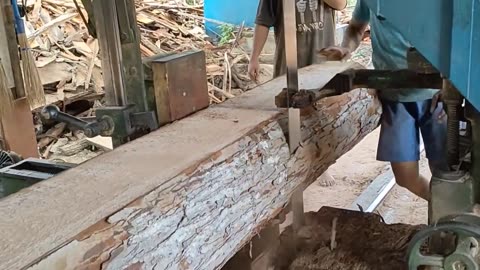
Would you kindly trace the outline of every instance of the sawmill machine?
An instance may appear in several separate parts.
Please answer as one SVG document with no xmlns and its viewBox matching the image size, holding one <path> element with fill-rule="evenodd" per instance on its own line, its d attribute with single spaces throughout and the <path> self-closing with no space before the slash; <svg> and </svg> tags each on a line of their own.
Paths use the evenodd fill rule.
<svg viewBox="0 0 480 270">
<path fill-rule="evenodd" d="M 82 130 L 87 137 L 105 136 L 112 138 L 113 147 L 117 147 L 163 126 L 209 106 L 208 88 L 207 84 L 205 55 L 203 51 L 191 51 L 158 55 L 148 58 L 142 58 L 140 46 L 141 36 L 137 25 L 135 0 L 81 0 L 88 16 L 81 12 L 78 0 L 72 0 L 77 8 L 82 19 L 90 35 L 98 39 L 102 61 L 102 71 L 104 82 L 106 106 L 96 109 L 94 119 L 83 119 L 64 113 L 56 105 L 48 105 L 41 110 L 42 120 L 50 122 L 63 122 L 73 129 Z M 71 167 L 71 164 L 62 164 L 34 159 L 18 160 L 11 164 L 10 159 L 2 160 L 1 155 L 11 156 L 11 153 L 0 153 L 0 198 L 16 192 L 20 189 L 49 178 Z"/>
<path fill-rule="evenodd" d="M 429 266 L 433 269 L 455 270 L 460 269 L 479 269 L 480 211 L 480 35 L 480 0 L 405 0 L 401 1 L 379 0 L 365 0 L 372 12 L 383 23 L 391 25 L 403 34 L 413 47 L 407 52 L 408 68 L 401 70 L 348 70 L 337 75 L 321 90 L 298 90 L 295 53 L 287 48 L 287 73 L 288 87 L 275 98 L 278 107 L 287 107 L 293 110 L 306 107 L 325 96 L 336 95 L 361 87 L 381 89 L 431 88 L 440 90 L 447 116 L 447 142 L 445 146 L 445 153 L 449 168 L 435 168 L 431 182 L 431 200 L 429 204 L 429 226 L 413 237 L 408 253 L 409 269 L 417 269 L 422 266 Z M 284 0 L 285 19 L 294 18 L 294 4 Z M 297 122 L 299 117 L 290 117 L 289 122 Z M 286 25 L 286 35 L 293 34 Z M 299 125 L 294 123 L 288 126 L 298 129 Z M 295 134 L 295 130 L 289 130 L 290 134 Z"/>
<path fill-rule="evenodd" d="M 96 109 L 96 120 L 88 121 L 63 113 L 55 106 L 46 106 L 42 111 L 42 117 L 46 120 L 65 122 L 70 126 L 84 131 L 86 137 L 105 136 L 112 137 L 114 147 L 119 146 L 171 122 L 175 121 L 209 106 L 209 99 L 207 85 L 205 56 L 203 51 L 190 51 L 182 53 L 158 55 L 143 60 L 140 47 L 141 38 L 136 18 L 135 0 L 81 0 L 89 18 L 84 17 L 82 12 L 79 12 L 90 34 L 98 39 L 102 58 L 102 69 L 105 86 L 106 107 Z M 72 0 L 78 8 L 77 0 Z"/>
<path fill-rule="evenodd" d="M 480 0 L 407 0 L 401 1 L 365 0 L 379 19 L 394 26 L 411 42 L 412 48 L 408 53 L 409 68 L 402 70 L 349 70 L 336 75 L 322 90 L 299 90 L 296 57 L 295 30 L 295 1 L 284 0 L 286 44 L 287 62 L 287 88 L 278 95 L 276 101 L 278 107 L 289 107 L 289 139 L 292 152 L 299 144 L 300 124 L 299 110 L 326 96 L 339 94 L 361 87 L 382 89 L 419 88 L 434 88 L 441 89 L 448 119 L 448 134 L 445 154 L 450 167 L 434 170 L 431 184 L 431 200 L 429 204 L 429 226 L 413 237 L 409 251 L 409 269 L 416 269 L 420 266 L 431 266 L 440 269 L 479 269 L 480 216 L 478 212 L 480 200 L 480 83 L 480 59 Z M 46 107 L 43 112 L 45 118 L 63 121 L 86 131 L 87 136 L 105 135 L 113 137 L 115 147 L 166 123 L 208 106 L 208 99 L 206 87 L 206 78 L 191 76 L 205 68 L 205 59 L 189 57 L 177 64 L 173 64 L 180 56 L 163 56 L 159 59 L 142 61 L 140 50 L 140 37 L 135 18 L 135 5 L 133 0 L 82 0 L 90 19 L 87 23 L 90 33 L 98 36 L 102 53 L 102 64 L 107 102 L 107 107 L 97 110 L 95 122 L 87 122 L 62 113 L 55 107 Z M 152 84 L 145 78 L 152 72 Z M 176 78 L 171 84 L 166 78 Z M 157 69 L 150 63 L 159 64 Z M 182 110 L 173 116 L 178 108 Z M 459 128 L 463 122 L 465 128 Z M 426 241 L 429 248 L 424 248 Z"/>
</svg>

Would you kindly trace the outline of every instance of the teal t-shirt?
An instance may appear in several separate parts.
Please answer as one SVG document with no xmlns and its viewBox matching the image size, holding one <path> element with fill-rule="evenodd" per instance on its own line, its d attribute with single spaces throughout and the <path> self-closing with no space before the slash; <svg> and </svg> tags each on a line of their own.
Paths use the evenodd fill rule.
<svg viewBox="0 0 480 270">
<path fill-rule="evenodd" d="M 389 70 L 402 69 L 408 68 L 407 57 L 407 50 L 412 47 L 408 41 L 386 20 L 380 20 L 375 15 L 362 0 L 358 0 L 352 16 L 353 21 L 361 23 L 370 23 L 371 39 L 373 53 L 372 54 L 372 61 L 375 69 Z M 392 91 L 393 90 L 380 89 L 380 98 L 392 101 L 403 102 L 410 102 L 423 101 L 431 98 L 439 91 L 436 89 L 404 89 Z"/>
</svg>

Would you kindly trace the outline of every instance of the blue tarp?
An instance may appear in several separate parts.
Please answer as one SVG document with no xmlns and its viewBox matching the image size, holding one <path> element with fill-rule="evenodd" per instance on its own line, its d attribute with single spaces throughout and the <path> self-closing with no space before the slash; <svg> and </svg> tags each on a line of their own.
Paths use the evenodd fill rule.
<svg viewBox="0 0 480 270">
<path fill-rule="evenodd" d="M 243 23 L 248 27 L 252 27 L 254 24 L 254 22 L 259 0 L 204 0 L 204 14 L 205 18 L 239 26 Z M 207 21 L 206 21 L 205 25 L 207 34 L 213 37 L 217 33 L 221 32 L 218 28 L 219 24 Z"/>
</svg>

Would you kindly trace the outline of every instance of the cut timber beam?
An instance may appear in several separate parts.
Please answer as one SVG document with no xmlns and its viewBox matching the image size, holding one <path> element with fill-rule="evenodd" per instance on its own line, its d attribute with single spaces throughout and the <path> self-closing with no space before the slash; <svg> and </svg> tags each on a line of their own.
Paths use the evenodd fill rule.
<svg viewBox="0 0 480 270">
<path fill-rule="evenodd" d="M 275 108 L 274 97 L 285 85 L 285 77 L 276 79 L 219 106 L 214 106 L 161 129 L 63 173 L 51 179 L 28 188 L 0 202 L 0 269 L 203 269 L 219 269 L 285 206 L 296 187 L 303 183 L 311 183 L 342 155 L 353 147 L 367 134 L 377 127 L 381 109 L 373 91 L 358 90 L 345 95 L 322 100 L 312 108 L 302 112 L 302 145 L 294 154 L 290 155 L 284 132 L 286 121 L 285 111 Z M 323 65 L 305 68 L 300 71 L 300 87 L 307 89 L 322 87 L 337 73 L 351 67 L 349 63 L 328 63 Z"/>
</svg>

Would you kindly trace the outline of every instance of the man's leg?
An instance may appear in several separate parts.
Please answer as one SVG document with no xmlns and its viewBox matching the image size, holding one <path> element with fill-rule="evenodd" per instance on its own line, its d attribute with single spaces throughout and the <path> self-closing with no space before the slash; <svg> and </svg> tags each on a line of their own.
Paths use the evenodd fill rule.
<svg viewBox="0 0 480 270">
<path fill-rule="evenodd" d="M 429 199 L 429 181 L 420 175 L 418 162 L 420 157 L 419 146 L 419 128 L 417 124 L 417 119 L 420 114 L 416 102 L 403 103 L 397 102 L 382 101 L 383 109 L 381 124 L 381 130 L 377 155 L 377 159 L 381 161 L 390 161 L 397 184 L 407 189 L 418 196 L 427 200 Z"/>
<path fill-rule="evenodd" d="M 419 174 L 419 165 L 418 160 L 414 162 L 392 162 L 391 164 L 392 168 L 397 184 L 402 187 L 407 189 L 411 192 L 420 197 L 428 201 L 430 198 L 430 193 L 429 180 Z"/>
<path fill-rule="evenodd" d="M 421 133 L 424 140 L 426 155 L 429 162 L 429 167 L 433 174 L 433 169 L 439 169 L 445 171 L 449 170 L 446 156 L 447 132 L 447 122 L 446 118 L 439 118 L 443 110 L 443 103 L 438 103 L 437 107 L 432 114 L 428 109 L 420 122 Z M 426 107 L 431 107 L 431 100 L 427 100 L 424 105 Z"/>
</svg>

